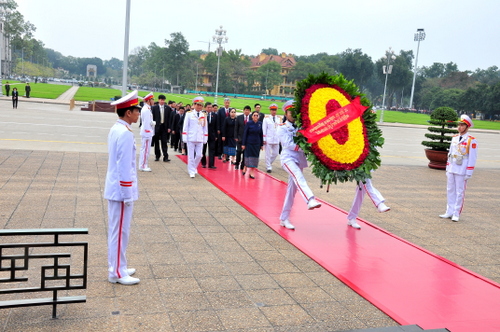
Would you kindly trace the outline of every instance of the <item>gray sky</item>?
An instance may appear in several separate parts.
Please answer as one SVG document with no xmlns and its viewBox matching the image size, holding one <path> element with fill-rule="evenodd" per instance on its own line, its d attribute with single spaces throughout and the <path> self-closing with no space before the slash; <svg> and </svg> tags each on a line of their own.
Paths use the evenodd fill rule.
<svg viewBox="0 0 500 332">
<path fill-rule="evenodd" d="M 390 46 L 399 54 L 400 49 L 417 51 L 417 43 L 413 39 L 417 28 L 425 28 L 426 38 L 420 44 L 418 66 L 429 66 L 436 62 L 447 63 L 451 61 L 458 65 L 459 70 L 485 69 L 494 65 L 499 66 L 500 42 L 498 35 L 500 31 L 500 0 L 351 0 L 347 1 L 331 0 L 290 0 L 286 1 L 268 0 L 131 0 L 130 51 L 139 46 L 148 46 L 152 41 L 163 47 L 172 32 L 182 32 L 192 49 L 208 49 L 208 42 L 221 24 L 226 31 L 230 42 L 224 46 L 228 49 L 241 49 L 244 54 L 256 55 L 264 48 L 275 47 L 278 51 L 300 55 L 309 55 L 323 52 L 334 54 L 344 51 L 348 48 L 359 48 L 375 61 L 384 55 L 386 49 Z M 123 60 L 126 0 L 17 0 L 19 11 L 38 28 L 34 37 L 43 41 L 46 47 L 59 51 L 65 56 L 86 57 L 99 57 L 104 60 L 115 57 Z"/>
</svg>

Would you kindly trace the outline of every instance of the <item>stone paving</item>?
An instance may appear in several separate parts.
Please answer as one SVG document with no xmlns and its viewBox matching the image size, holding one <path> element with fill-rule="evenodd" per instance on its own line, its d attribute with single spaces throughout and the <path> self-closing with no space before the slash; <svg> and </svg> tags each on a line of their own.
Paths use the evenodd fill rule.
<svg viewBox="0 0 500 332">
<path fill-rule="evenodd" d="M 396 322 L 358 295 L 203 178 L 189 179 L 185 164 L 172 154 L 170 163 L 150 162 L 153 173 L 139 173 L 140 198 L 135 207 L 128 256 L 130 267 L 136 267 L 141 283 L 135 287 L 107 283 L 107 251 L 106 247 L 107 203 L 102 197 L 107 164 L 107 153 L 50 151 L 10 150 L 0 148 L 0 228 L 89 228 L 89 235 L 77 237 L 90 243 L 88 290 L 69 294 L 87 294 L 87 303 L 58 306 L 59 319 L 52 320 L 50 307 L 17 308 L 0 310 L 0 331 L 148 331 L 337 331 L 375 327 L 398 326 Z M 383 165 L 374 175 L 374 184 L 386 198 L 391 211 L 380 215 L 366 199 L 360 216 L 390 232 L 459 264 L 496 282 L 500 282 L 500 203 L 500 167 L 476 170 L 467 190 L 466 204 L 460 222 L 456 223 L 438 218 L 446 203 L 444 172 L 418 166 Z M 351 183 L 332 186 L 329 193 L 315 185 L 318 181 L 307 170 L 306 175 L 317 197 L 348 210 L 352 199 L 355 186 Z M 273 176 L 286 181 L 287 176 L 276 161 Z M 266 199 L 263 192 L 261 196 L 248 199 Z M 266 168 L 261 161 L 260 170 Z"/>
</svg>

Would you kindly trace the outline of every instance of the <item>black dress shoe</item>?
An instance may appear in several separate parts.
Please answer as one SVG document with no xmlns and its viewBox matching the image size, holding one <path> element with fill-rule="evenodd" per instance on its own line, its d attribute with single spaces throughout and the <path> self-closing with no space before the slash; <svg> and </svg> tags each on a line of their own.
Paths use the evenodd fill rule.
<svg viewBox="0 0 500 332">
<path fill-rule="evenodd" d="M 267 170 L 267 173 L 271 173 L 273 171 L 271 170 Z"/>
<path fill-rule="evenodd" d="M 252 175 L 250 175 L 248 176 L 252 179 L 254 179 L 256 178 Z"/>
<path fill-rule="evenodd" d="M 210 169 L 215 169 L 218 167 L 214 166 L 209 166 Z"/>
<path fill-rule="evenodd" d="M 158 156 L 157 159 L 156 157 L 154 161 L 159 161 L 160 158 Z"/>
<path fill-rule="evenodd" d="M 239 166 L 237 164 L 235 167 L 235 170 L 238 170 L 239 168 Z"/>
<path fill-rule="evenodd" d="M 164 158 L 163 161 L 166 162 L 170 162 L 170 159 L 166 158 Z"/>
<path fill-rule="evenodd" d="M 206 168 L 206 165 L 202 165 L 202 168 Z"/>
</svg>

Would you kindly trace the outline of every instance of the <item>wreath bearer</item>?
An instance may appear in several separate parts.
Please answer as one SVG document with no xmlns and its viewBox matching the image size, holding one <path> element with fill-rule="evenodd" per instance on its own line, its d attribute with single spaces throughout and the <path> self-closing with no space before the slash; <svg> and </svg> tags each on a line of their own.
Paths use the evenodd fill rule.
<svg viewBox="0 0 500 332">
<path fill-rule="evenodd" d="M 302 172 L 303 168 L 308 166 L 306 157 L 302 149 L 295 143 L 294 138 L 297 134 L 298 129 L 295 123 L 295 119 L 292 113 L 293 99 L 284 104 L 283 108 L 287 121 L 278 128 L 278 135 L 282 148 L 280 160 L 283 168 L 289 175 L 287 190 L 280 218 L 280 225 L 288 229 L 295 229 L 294 225 L 290 222 L 289 217 L 293 204 L 296 192 L 299 191 L 301 195 L 307 204 L 309 210 L 320 207 L 321 203 L 316 200 L 312 191 L 309 187 Z"/>
</svg>

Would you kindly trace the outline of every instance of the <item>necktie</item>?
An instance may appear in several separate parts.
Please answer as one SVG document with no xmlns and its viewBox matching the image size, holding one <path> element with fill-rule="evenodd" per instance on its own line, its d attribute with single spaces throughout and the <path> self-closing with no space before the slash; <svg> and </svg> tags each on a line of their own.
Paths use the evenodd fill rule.
<svg viewBox="0 0 500 332">
<path fill-rule="evenodd" d="M 460 136 L 459 141 L 460 143 L 461 141 L 463 137 L 464 136 Z"/>
<path fill-rule="evenodd" d="M 197 112 L 197 116 L 199 119 L 199 112 Z"/>
<path fill-rule="evenodd" d="M 273 115 L 273 122 L 275 122 L 275 117 Z"/>
<path fill-rule="evenodd" d="M 230 110 L 226 109 L 226 118 L 229 114 L 229 111 Z"/>
<path fill-rule="evenodd" d="M 210 112 L 209 119 L 209 124 L 211 124 L 211 121 L 212 115 Z"/>
<path fill-rule="evenodd" d="M 297 128 L 297 125 L 294 123 L 292 124 L 293 128 Z"/>
<path fill-rule="evenodd" d="M 244 122 L 245 126 L 247 122 L 247 116 L 245 116 Z"/>
</svg>

